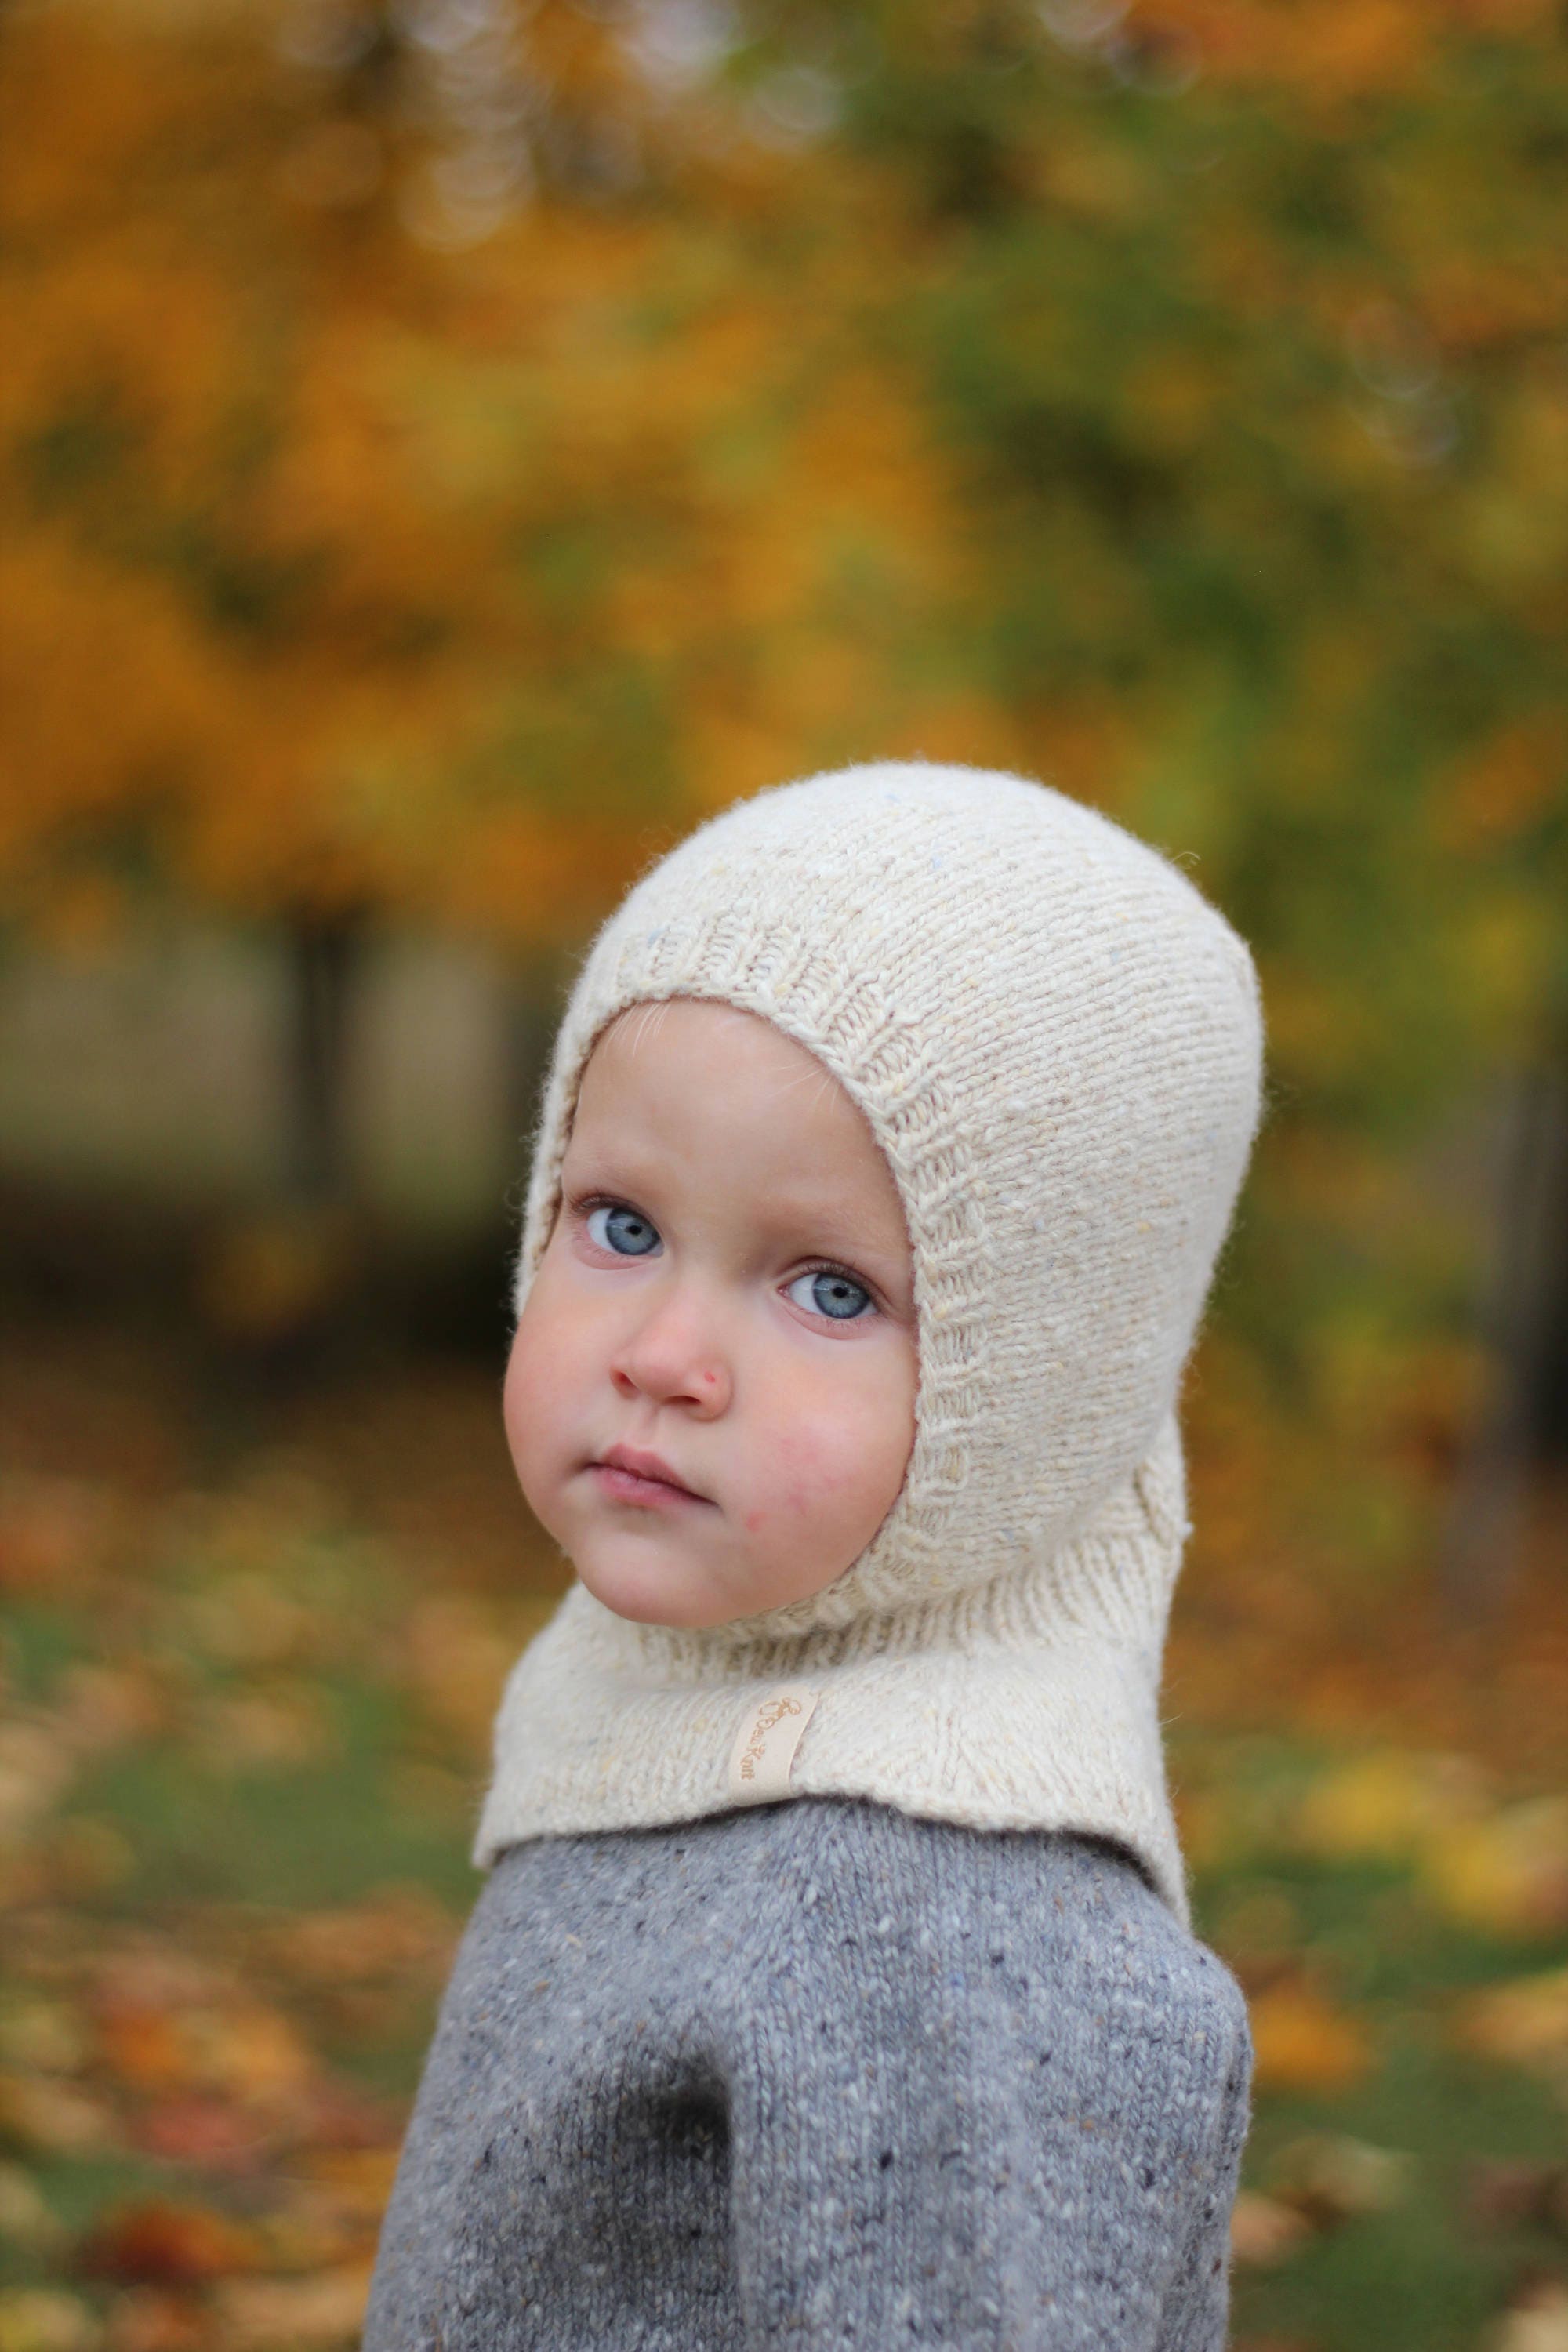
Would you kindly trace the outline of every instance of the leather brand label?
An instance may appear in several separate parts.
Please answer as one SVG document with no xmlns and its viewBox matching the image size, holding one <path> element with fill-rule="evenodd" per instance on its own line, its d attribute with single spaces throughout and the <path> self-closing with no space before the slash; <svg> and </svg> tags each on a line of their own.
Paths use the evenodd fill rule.
<svg viewBox="0 0 1568 2352">
<path fill-rule="evenodd" d="M 805 1684 L 784 1684 L 773 1687 L 750 1705 L 731 1753 L 728 1790 L 737 1803 L 763 1802 L 785 1798 L 791 1794 L 790 1770 L 802 1736 L 817 1702 L 820 1693 Z"/>
</svg>

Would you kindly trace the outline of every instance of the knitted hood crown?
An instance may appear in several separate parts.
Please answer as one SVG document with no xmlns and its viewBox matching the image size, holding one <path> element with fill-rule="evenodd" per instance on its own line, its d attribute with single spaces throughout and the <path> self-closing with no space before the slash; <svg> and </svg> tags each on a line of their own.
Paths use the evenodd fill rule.
<svg viewBox="0 0 1568 2352">
<path fill-rule="evenodd" d="M 1097 1828 L 1134 1844 L 1180 1907 L 1180 1877 L 1167 1825 L 1133 1836 L 1128 1820 L 1164 1807 L 1154 1694 L 1166 1612 L 1186 1522 L 1175 1397 L 1259 1117 L 1262 1034 L 1257 982 L 1246 945 L 1180 870 L 1103 816 L 1043 785 L 1012 775 L 911 761 L 852 768 L 759 794 L 704 824 L 643 877 L 597 936 L 566 1007 L 548 1082 L 515 1276 L 520 1313 L 550 1234 L 576 1092 L 595 1037 L 627 1005 L 681 995 L 723 1001 L 765 1017 L 816 1055 L 862 1109 L 898 1182 L 912 1246 L 920 1373 L 913 1449 L 901 1491 L 868 1549 L 820 1593 L 712 1630 L 679 1632 L 617 1620 L 578 1587 L 515 1673 L 498 1726 L 497 1770 L 475 1858 L 536 1831 L 688 1818 L 737 1801 L 721 1772 L 693 1795 L 650 1800 L 647 1755 L 616 1795 L 598 1738 L 595 1802 L 536 1803 L 552 1770 L 533 1732 L 507 1733 L 544 1685 L 522 1669 L 567 1620 L 634 1706 L 637 1686 L 743 1689 L 804 1670 L 816 1702 L 784 1793 L 819 1790 L 845 1670 L 913 1660 L 1036 1652 L 1037 1699 L 1068 1646 L 1087 1701 L 1096 1644 L 1139 1662 L 1139 1692 L 1108 1788 L 1073 1801 L 1058 1756 L 1043 1758 L 1055 1794 L 986 1809 L 996 1758 L 932 1782 L 929 1719 L 921 1771 L 832 1766 L 826 1785 L 954 1818 Z M 1052 1745 L 1037 1710 L 1003 1728 L 1002 1747 Z"/>
</svg>

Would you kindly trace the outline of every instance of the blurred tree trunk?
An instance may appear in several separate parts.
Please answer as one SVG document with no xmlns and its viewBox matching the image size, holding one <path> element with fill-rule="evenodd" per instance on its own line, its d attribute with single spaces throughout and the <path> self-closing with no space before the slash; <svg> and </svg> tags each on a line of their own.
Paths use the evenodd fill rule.
<svg viewBox="0 0 1568 2352">
<path fill-rule="evenodd" d="M 1568 1024 L 1560 1020 L 1549 1050 L 1517 1072 L 1505 1087 L 1501 1113 L 1491 1265 L 1484 1324 L 1494 1359 L 1490 1389 L 1460 1470 L 1444 1541 L 1441 1567 L 1445 1598 L 1455 1615 L 1470 1621 L 1500 1609 L 1517 1579 L 1531 1475 L 1543 1460 L 1568 1453 Z"/>
<path fill-rule="evenodd" d="M 353 1189 L 347 1135 L 347 1100 L 350 1031 L 366 923 L 365 910 L 299 908 L 286 921 L 287 986 L 284 1166 L 286 1188 L 291 1199 L 311 1205 L 346 1205 Z"/>
<path fill-rule="evenodd" d="M 318 1370 L 356 1278 L 362 1254 L 348 1118 L 353 1012 L 368 912 L 356 908 L 325 912 L 298 905 L 283 920 L 279 1194 L 221 1214 L 198 1243 L 194 1278 L 195 1301 L 215 1346 L 223 1386 L 310 1377 Z"/>
<path fill-rule="evenodd" d="M 543 1086 L 566 992 L 566 959 L 545 950 L 513 965 L 507 993 L 509 1097 L 503 1110 L 509 1155 L 506 1202 L 512 1223 L 512 1241 L 519 1237 Z"/>
</svg>

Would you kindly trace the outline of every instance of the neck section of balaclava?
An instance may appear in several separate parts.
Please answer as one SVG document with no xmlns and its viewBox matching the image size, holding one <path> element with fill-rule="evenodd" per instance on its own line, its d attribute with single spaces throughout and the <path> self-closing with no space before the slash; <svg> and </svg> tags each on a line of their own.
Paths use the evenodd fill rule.
<svg viewBox="0 0 1568 2352">
<path fill-rule="evenodd" d="M 474 1843 L 479 1867 L 526 1836 L 679 1822 L 757 1801 L 843 1793 L 981 1828 L 1068 1829 L 1120 1841 L 1184 1916 L 1184 1880 L 1165 1790 L 1157 1693 L 1166 1618 L 1187 1525 L 1176 1394 L 1259 1117 L 1262 1035 L 1257 982 L 1246 945 L 1179 869 L 1109 820 L 1047 787 L 1007 774 L 916 762 L 851 768 L 760 794 L 706 824 L 644 877 L 595 940 L 567 1005 L 547 1083 L 517 1267 L 519 1313 L 550 1234 L 578 1085 L 596 1035 L 629 1004 L 686 995 L 728 1003 L 767 1018 L 817 1055 L 861 1108 L 899 1184 L 913 1253 L 920 1374 L 914 1444 L 901 1493 L 867 1550 L 821 1593 L 712 1630 L 664 1629 L 620 1620 L 577 1584 L 513 1669 L 496 1723 L 494 1772 Z"/>
</svg>

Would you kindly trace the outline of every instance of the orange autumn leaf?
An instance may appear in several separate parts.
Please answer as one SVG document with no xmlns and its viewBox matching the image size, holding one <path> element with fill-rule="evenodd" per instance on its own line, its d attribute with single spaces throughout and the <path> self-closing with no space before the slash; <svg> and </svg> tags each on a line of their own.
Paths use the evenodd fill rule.
<svg viewBox="0 0 1568 2352">
<path fill-rule="evenodd" d="M 214 2279 L 258 2262 L 265 2252 L 256 2231 L 208 2207 L 154 2198 L 119 2205 L 100 2220 L 83 2243 L 79 2259 L 85 2274 L 131 2283 L 172 2284 Z"/>
<path fill-rule="evenodd" d="M 301 2155 L 298 2168 L 308 2181 L 317 2183 L 341 2206 L 373 2221 L 379 2220 L 392 2189 L 401 2154 L 397 2145 L 343 2148 L 319 2147 Z"/>
<path fill-rule="evenodd" d="M 162 2008 L 121 2003 L 105 2008 L 95 2022 L 100 2058 L 122 2083 L 141 2092 L 153 2091 L 183 2082 L 188 2070 L 185 2045 L 176 2018 Z"/>
<path fill-rule="evenodd" d="M 291 2108 L 310 2085 L 314 2063 L 308 2046 L 282 2011 L 256 2000 L 218 2010 L 195 2011 L 187 2021 L 192 2077 L 263 2111 Z"/>
<path fill-rule="evenodd" d="M 1298 1979 L 1285 1979 L 1256 1997 L 1250 2010 L 1255 2054 L 1255 2082 L 1260 2090 L 1295 2091 L 1330 2095 L 1351 2088 L 1363 2077 L 1372 2062 L 1371 2045 L 1365 2026 L 1312 1986 Z"/>
</svg>

